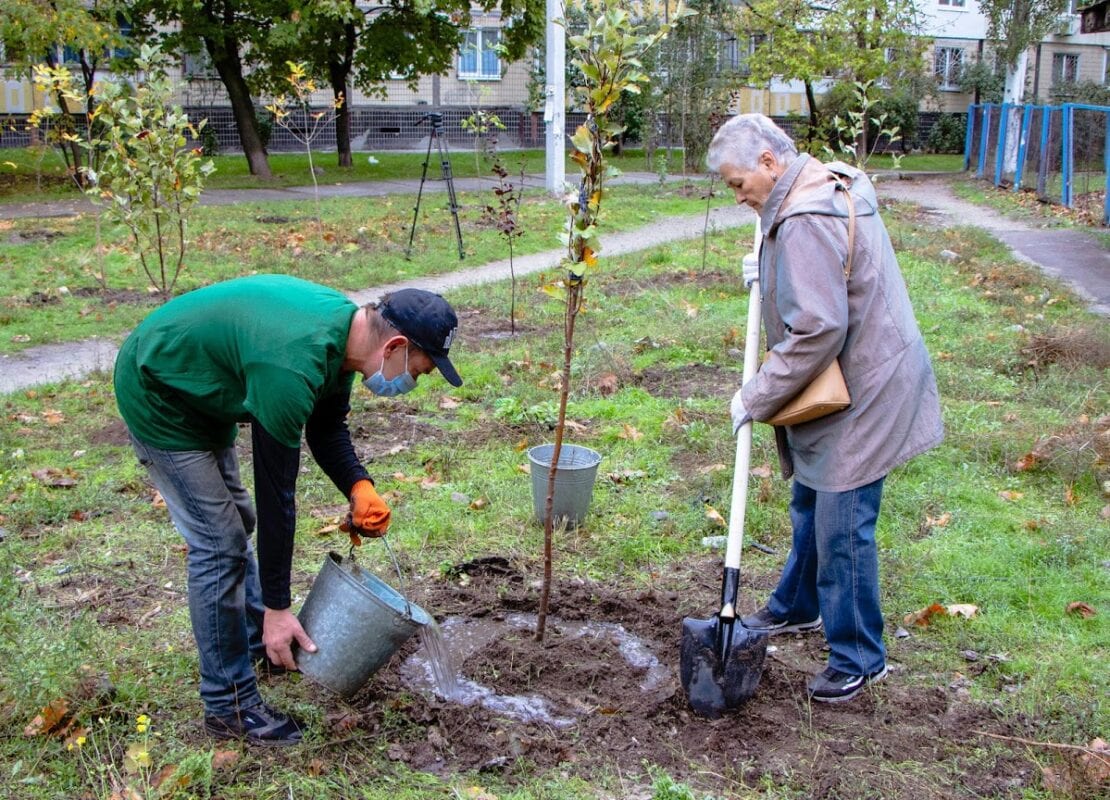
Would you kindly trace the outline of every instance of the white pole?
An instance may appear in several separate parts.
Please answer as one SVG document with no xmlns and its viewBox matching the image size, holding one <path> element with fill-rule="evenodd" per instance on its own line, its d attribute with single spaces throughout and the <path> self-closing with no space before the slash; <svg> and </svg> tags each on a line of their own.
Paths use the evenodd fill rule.
<svg viewBox="0 0 1110 800">
<path fill-rule="evenodd" d="M 546 78 L 544 120 L 546 124 L 545 173 L 545 188 L 552 195 L 561 196 L 564 190 L 565 172 L 565 28 L 554 21 L 564 15 L 561 0 L 546 0 L 546 51 L 545 70 Z"/>
</svg>

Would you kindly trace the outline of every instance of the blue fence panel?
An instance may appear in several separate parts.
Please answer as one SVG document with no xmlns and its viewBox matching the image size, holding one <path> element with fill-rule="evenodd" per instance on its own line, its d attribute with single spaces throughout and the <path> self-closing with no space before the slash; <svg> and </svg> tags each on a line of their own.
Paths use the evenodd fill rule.
<svg viewBox="0 0 1110 800">
<path fill-rule="evenodd" d="M 990 180 L 997 186 L 1008 186 L 1018 190 L 1034 191 L 1039 198 L 1074 208 L 1080 208 L 1110 224 L 1110 107 L 1068 103 L 1060 106 L 978 104 L 968 108 L 968 130 L 965 145 L 965 168 L 973 169 L 976 177 Z"/>
</svg>

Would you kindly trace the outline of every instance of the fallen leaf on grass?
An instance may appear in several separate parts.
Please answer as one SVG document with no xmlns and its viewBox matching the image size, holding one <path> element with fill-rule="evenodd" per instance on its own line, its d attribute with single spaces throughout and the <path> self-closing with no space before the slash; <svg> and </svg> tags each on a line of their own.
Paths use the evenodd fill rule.
<svg viewBox="0 0 1110 800">
<path fill-rule="evenodd" d="M 442 410 L 453 410 L 459 407 L 462 403 L 458 400 L 450 396 L 443 396 L 439 403 L 439 408 Z"/>
<path fill-rule="evenodd" d="M 597 384 L 599 393 L 604 396 L 608 396 L 617 392 L 619 387 L 619 378 L 613 373 L 605 373 L 598 379 Z"/>
<path fill-rule="evenodd" d="M 64 737 L 68 734 L 74 723 L 69 711 L 68 703 L 65 698 L 57 698 L 42 709 L 24 729 L 24 736 L 55 736 Z"/>
<path fill-rule="evenodd" d="M 954 604 L 945 606 L 938 603 L 934 603 L 929 606 L 914 612 L 905 615 L 902 622 L 906 625 L 915 625 L 919 627 L 927 627 L 936 616 L 958 616 L 970 619 L 978 615 L 979 607 L 971 604 Z"/>
<path fill-rule="evenodd" d="M 1110 779 L 1110 744 L 1101 738 L 1095 738 L 1088 744 L 1089 752 L 1084 753 L 1080 758 L 1084 773 L 1091 786 L 1104 786 Z"/>
<path fill-rule="evenodd" d="M 727 522 L 719 512 L 714 507 L 708 507 L 705 514 L 706 518 L 715 524 L 722 527 L 727 527 Z"/>
<path fill-rule="evenodd" d="M 172 796 L 176 789 L 187 787 L 191 781 L 191 776 L 187 773 L 177 775 L 178 768 L 176 764 L 170 764 L 165 766 L 155 775 L 150 780 L 151 789 L 162 789 L 158 796 Z"/>
<path fill-rule="evenodd" d="M 633 426 L 625 422 L 622 427 L 622 432 L 618 434 L 618 438 L 625 439 L 631 441 L 637 441 L 643 437 L 643 434 Z"/>
<path fill-rule="evenodd" d="M 43 412 L 43 417 L 47 424 L 51 426 L 55 426 L 65 422 L 65 417 L 61 411 L 54 409 L 45 409 Z"/>
<path fill-rule="evenodd" d="M 931 528 L 935 527 L 942 528 L 948 525 L 952 516 L 950 512 L 946 512 L 936 517 L 926 515 L 926 525 Z"/>
<path fill-rule="evenodd" d="M 32 475 L 44 485 L 51 488 L 73 488 L 76 484 L 76 474 L 70 469 L 60 470 L 56 468 L 48 468 L 32 471 Z"/>
<path fill-rule="evenodd" d="M 946 606 L 946 611 L 949 616 L 959 616 L 968 619 L 977 616 L 979 610 L 978 606 L 970 604 L 954 604 Z"/>
<path fill-rule="evenodd" d="M 1014 502 L 1023 498 L 1024 493 L 1012 490 L 1003 490 L 998 492 L 998 496 L 1004 500 L 1011 502 Z"/>
<path fill-rule="evenodd" d="M 360 725 L 362 718 L 361 714 L 348 711 L 328 713 L 325 717 L 325 721 L 329 729 L 335 733 L 344 733 L 355 729 Z"/>
<path fill-rule="evenodd" d="M 1069 603 L 1066 607 L 1066 613 L 1079 616 L 1085 619 L 1095 616 L 1097 612 L 1092 606 L 1085 602 L 1078 601 Z"/>
<path fill-rule="evenodd" d="M 902 622 L 906 625 L 915 625 L 921 627 L 927 626 L 930 622 L 933 616 L 938 614 L 943 615 L 947 613 L 943 605 L 935 603 L 927 607 L 905 615 Z"/>
<path fill-rule="evenodd" d="M 217 750 L 212 754 L 211 767 L 213 772 L 217 772 L 229 769 L 237 763 L 240 757 L 240 753 L 235 750 Z"/>
<path fill-rule="evenodd" d="M 318 536 L 325 536 L 335 532 L 339 531 L 339 527 L 338 523 L 325 525 L 314 533 Z"/>
<path fill-rule="evenodd" d="M 728 469 L 727 465 L 720 463 L 709 465 L 699 468 L 698 473 L 701 474 L 708 474 L 714 472 Z"/>
<path fill-rule="evenodd" d="M 1013 466 L 1013 470 L 1019 472 L 1027 471 L 1032 469 L 1038 464 L 1039 460 L 1035 454 L 1031 452 L 1024 455 L 1014 462 Z"/>
</svg>

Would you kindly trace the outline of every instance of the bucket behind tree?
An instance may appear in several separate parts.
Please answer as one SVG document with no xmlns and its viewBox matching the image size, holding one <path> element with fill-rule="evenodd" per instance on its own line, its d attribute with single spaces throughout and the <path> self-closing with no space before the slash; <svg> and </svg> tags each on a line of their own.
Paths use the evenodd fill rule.
<svg viewBox="0 0 1110 800">
<path fill-rule="evenodd" d="M 602 458 L 601 454 L 589 448 L 576 445 L 562 444 L 556 472 L 552 514 L 555 524 L 560 525 L 565 518 L 567 527 L 575 528 L 585 519 L 591 500 L 598 467 Z M 553 443 L 531 447 L 527 453 L 531 463 L 532 489 L 535 517 L 542 525 L 545 521 L 545 508 L 549 475 L 554 447 Z"/>
<path fill-rule="evenodd" d="M 308 677 L 347 698 L 353 696 L 417 630 L 433 621 L 426 611 L 412 603 L 386 583 L 351 560 L 344 564 L 342 557 L 335 553 L 329 553 L 298 616 L 303 627 L 318 648 L 316 653 L 298 650 L 296 658 L 299 669 Z"/>
</svg>

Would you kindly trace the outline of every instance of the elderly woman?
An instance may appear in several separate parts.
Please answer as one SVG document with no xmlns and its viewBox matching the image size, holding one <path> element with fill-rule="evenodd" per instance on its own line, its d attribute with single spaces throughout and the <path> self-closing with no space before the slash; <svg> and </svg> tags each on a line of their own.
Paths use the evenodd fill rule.
<svg viewBox="0 0 1110 800">
<path fill-rule="evenodd" d="M 764 608 L 741 620 L 746 627 L 774 634 L 824 629 L 830 651 L 827 668 L 808 683 L 808 695 L 816 702 L 844 702 L 887 674 L 875 531 L 885 477 L 893 468 L 942 441 L 943 429 L 935 378 L 886 229 L 878 213 L 875 190 L 863 172 L 843 164 L 826 165 L 797 151 L 792 140 L 766 116 L 746 113 L 732 118 L 718 130 L 709 148 L 708 165 L 734 191 L 737 203 L 746 203 L 760 215 L 763 239 L 757 266 L 745 269 L 746 284 L 757 280 L 769 352 L 759 372 L 734 395 L 731 410 L 734 425 L 770 419 L 838 358 L 852 400 L 848 408 L 808 422 L 774 429 L 784 477 L 794 479 L 790 512 L 794 542 L 779 582 Z M 853 203 L 855 220 L 850 220 L 847 202 Z"/>
</svg>

